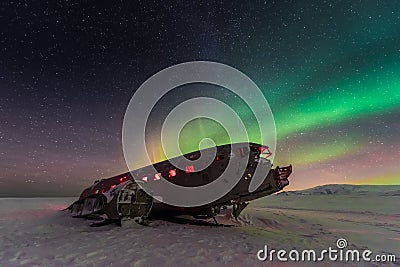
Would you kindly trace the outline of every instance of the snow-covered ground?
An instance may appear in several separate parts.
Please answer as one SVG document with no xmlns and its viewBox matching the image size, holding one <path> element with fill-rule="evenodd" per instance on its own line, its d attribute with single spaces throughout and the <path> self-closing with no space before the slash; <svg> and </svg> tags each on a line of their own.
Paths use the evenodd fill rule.
<svg viewBox="0 0 400 267">
<path fill-rule="evenodd" d="M 243 213 L 237 222 L 227 217 L 221 217 L 217 220 L 227 226 L 217 226 L 180 219 L 174 222 L 157 220 L 151 221 L 150 226 L 142 226 L 126 221 L 122 227 L 111 225 L 94 228 L 89 226 L 90 222 L 82 219 L 71 218 L 67 211 L 60 211 L 73 201 L 73 198 L 62 198 L 0 199 L 0 266 L 166 266 L 281 266 L 288 263 L 270 262 L 260 262 L 255 254 L 266 245 L 272 249 L 326 249 L 330 246 L 335 248 L 337 238 L 346 238 L 350 248 L 369 249 L 376 253 L 397 255 L 397 265 L 400 257 L 400 187 L 380 188 L 341 186 L 336 185 L 306 191 L 275 195 L 254 202 Z M 304 267 L 311 264 L 303 262 Z M 367 263 L 358 263 L 363 267 Z"/>
</svg>

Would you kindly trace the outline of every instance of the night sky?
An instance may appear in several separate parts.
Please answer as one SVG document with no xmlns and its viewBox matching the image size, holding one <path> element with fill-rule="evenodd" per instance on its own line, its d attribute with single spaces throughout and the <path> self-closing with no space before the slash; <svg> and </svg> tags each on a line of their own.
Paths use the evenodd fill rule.
<svg viewBox="0 0 400 267">
<path fill-rule="evenodd" d="M 294 165 L 290 189 L 297 189 L 330 183 L 379 184 L 400 184 L 400 7 L 398 1 L 240 1 L 234 3 L 219 1 L 199 2 L 137 1 L 99 3 L 95 1 L 17 1 L 1 1 L 0 8 L 0 196 L 75 196 L 95 179 L 104 178 L 127 171 L 122 152 L 121 133 L 124 112 L 136 89 L 152 75 L 166 67 L 187 61 L 204 60 L 220 62 L 234 67 L 248 75 L 260 88 L 269 102 L 275 118 L 278 139 L 274 165 Z M 211 122 L 199 121 L 192 124 L 181 137 L 184 152 L 193 149 L 193 140 L 202 136 L 211 136 L 224 143 L 224 135 Z M 212 94 L 237 107 L 239 103 L 222 88 L 208 88 L 195 84 L 189 91 L 177 88 L 172 98 L 176 105 L 181 100 L 204 94 Z M 169 109 L 161 104 L 153 122 L 162 122 L 163 114 Z M 157 137 L 149 138 L 149 147 L 158 146 Z M 242 117 L 251 116 L 245 108 L 239 108 Z"/>
</svg>

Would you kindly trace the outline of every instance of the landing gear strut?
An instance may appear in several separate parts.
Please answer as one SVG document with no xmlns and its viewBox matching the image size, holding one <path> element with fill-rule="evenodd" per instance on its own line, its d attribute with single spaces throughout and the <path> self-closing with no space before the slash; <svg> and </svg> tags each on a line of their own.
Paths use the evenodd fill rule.
<svg viewBox="0 0 400 267">
<path fill-rule="evenodd" d="M 211 215 L 216 225 L 218 226 L 219 224 L 216 219 L 215 216 L 220 213 L 220 207 L 218 206 L 213 206 L 215 207 L 211 207 Z"/>
<path fill-rule="evenodd" d="M 237 220 L 237 219 L 240 214 L 244 209 L 245 208 L 246 208 L 249 203 L 247 202 L 243 202 L 239 203 L 234 203 L 233 205 L 233 209 L 232 213 L 236 220 Z"/>
</svg>

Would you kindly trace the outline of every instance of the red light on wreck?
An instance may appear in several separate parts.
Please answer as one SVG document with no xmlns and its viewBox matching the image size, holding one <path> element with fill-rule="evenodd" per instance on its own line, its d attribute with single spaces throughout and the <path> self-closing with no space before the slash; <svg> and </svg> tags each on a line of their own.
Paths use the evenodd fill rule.
<svg viewBox="0 0 400 267">
<path fill-rule="evenodd" d="M 186 173 L 190 173 L 194 172 L 194 166 L 192 165 L 188 165 L 187 167 L 186 165 L 185 171 Z"/>
<path fill-rule="evenodd" d="M 160 180 L 161 178 L 161 173 L 156 173 L 153 180 L 156 181 Z"/>
<path fill-rule="evenodd" d="M 173 169 L 169 170 L 169 177 L 172 177 L 176 176 L 176 169 Z"/>
</svg>

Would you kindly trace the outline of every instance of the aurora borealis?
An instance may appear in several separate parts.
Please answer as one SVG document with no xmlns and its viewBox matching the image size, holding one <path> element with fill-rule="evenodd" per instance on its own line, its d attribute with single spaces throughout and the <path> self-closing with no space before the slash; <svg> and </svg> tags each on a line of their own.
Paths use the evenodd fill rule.
<svg viewBox="0 0 400 267">
<path fill-rule="evenodd" d="M 397 1 L 252 1 L 248 3 L 196 2 L 181 4 L 173 2 L 120 3 L 119 5 L 56 1 L 42 5 L 32 2 L 17 1 L 1 3 L 1 11 L 6 27 L 1 31 L 0 96 L 0 196 L 18 196 L 77 195 L 82 188 L 98 178 L 111 176 L 126 171 L 121 145 L 121 129 L 125 108 L 138 86 L 153 74 L 168 66 L 187 61 L 204 60 L 220 62 L 233 66 L 247 75 L 259 86 L 273 111 L 277 133 L 277 147 L 274 165 L 294 165 L 290 190 L 331 183 L 376 184 L 400 184 L 400 13 Z M 257 139 L 250 110 L 232 94 L 221 88 L 194 85 L 187 88 L 176 89 L 173 95 L 161 101 L 152 115 L 148 146 L 151 150 L 155 161 L 163 159 L 157 132 L 164 116 L 173 106 L 188 98 L 207 95 L 223 100 L 237 111 L 248 127 L 250 137 Z M 213 122 L 197 120 L 184 127 L 181 138 L 183 151 L 194 150 L 202 137 L 211 137 L 218 143 L 226 143 L 227 135 Z"/>
</svg>

